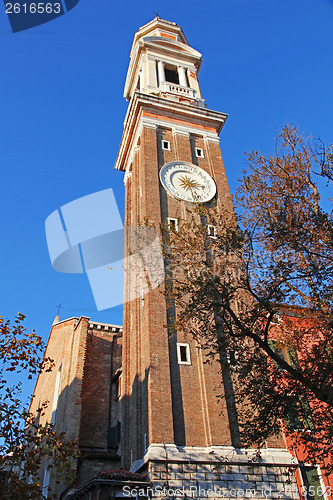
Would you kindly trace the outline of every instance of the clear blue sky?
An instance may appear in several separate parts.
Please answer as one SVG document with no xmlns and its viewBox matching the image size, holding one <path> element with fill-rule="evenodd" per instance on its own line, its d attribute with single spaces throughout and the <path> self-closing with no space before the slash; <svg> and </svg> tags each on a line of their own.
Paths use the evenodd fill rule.
<svg viewBox="0 0 333 500">
<path fill-rule="evenodd" d="M 202 92 L 209 108 L 228 113 L 229 117 L 221 135 L 221 146 L 232 193 L 245 166 L 244 153 L 256 148 L 266 154 L 273 152 L 275 131 L 286 122 L 297 124 L 303 131 L 320 137 L 326 142 L 333 142 L 333 0 L 224 0 L 204 2 L 143 1 L 80 0 L 79 4 L 67 14 L 40 27 L 13 34 L 2 5 L 0 14 L 1 72 L 0 154 L 1 160 L 1 314 L 12 319 L 19 310 L 27 316 L 26 326 L 35 329 L 46 340 L 56 312 L 56 305 L 62 302 L 61 318 L 85 315 L 102 322 L 121 323 L 121 307 L 97 312 L 86 275 L 61 274 L 52 269 L 45 240 L 44 223 L 49 214 L 64 204 L 91 193 L 112 187 L 121 208 L 124 200 L 123 174 L 113 170 L 121 135 L 127 104 L 122 95 L 134 31 L 152 19 L 157 11 L 162 18 L 173 21 L 182 27 L 191 45 L 202 53 L 204 61 L 199 75 Z"/>
</svg>

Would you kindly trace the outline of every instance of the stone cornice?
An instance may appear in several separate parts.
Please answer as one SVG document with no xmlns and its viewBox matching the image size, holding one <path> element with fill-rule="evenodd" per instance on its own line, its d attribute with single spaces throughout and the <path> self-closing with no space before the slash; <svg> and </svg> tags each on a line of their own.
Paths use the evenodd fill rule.
<svg viewBox="0 0 333 500">
<path fill-rule="evenodd" d="M 258 454 L 258 449 L 236 449 L 231 446 L 189 447 L 191 446 L 178 447 L 174 444 L 169 444 L 165 443 L 161 444 L 153 443 L 147 449 L 143 458 L 134 462 L 131 466 L 130 472 L 138 472 L 148 461 L 157 461 L 199 463 L 249 464 L 256 465 L 255 459 Z M 281 448 L 262 448 L 260 451 L 260 461 L 256 463 L 259 465 L 268 465 L 290 467 L 297 467 L 297 460 L 287 449 Z"/>
<path fill-rule="evenodd" d="M 128 163 L 133 153 L 133 149 L 137 144 L 137 140 L 145 119 L 147 126 L 157 126 L 159 125 L 173 129 L 177 132 L 177 126 L 183 133 L 185 129 L 198 135 L 206 136 L 211 135 L 211 140 L 218 137 L 227 118 L 227 114 L 187 104 L 172 101 L 152 95 L 135 93 L 129 105 L 124 124 L 124 130 L 120 146 L 115 165 L 116 170 L 125 171 Z M 144 117 L 144 112 L 148 115 Z"/>
</svg>

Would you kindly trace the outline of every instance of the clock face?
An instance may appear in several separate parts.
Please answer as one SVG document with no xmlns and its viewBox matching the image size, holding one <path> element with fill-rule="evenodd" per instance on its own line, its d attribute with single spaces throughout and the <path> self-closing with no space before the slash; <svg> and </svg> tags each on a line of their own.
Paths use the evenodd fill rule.
<svg viewBox="0 0 333 500">
<path fill-rule="evenodd" d="M 160 181 L 166 191 L 174 198 L 190 202 L 203 203 L 210 201 L 216 195 L 216 187 L 215 183 L 208 173 L 197 166 L 190 163 L 180 161 L 176 161 L 165 164 L 160 171 Z"/>
</svg>

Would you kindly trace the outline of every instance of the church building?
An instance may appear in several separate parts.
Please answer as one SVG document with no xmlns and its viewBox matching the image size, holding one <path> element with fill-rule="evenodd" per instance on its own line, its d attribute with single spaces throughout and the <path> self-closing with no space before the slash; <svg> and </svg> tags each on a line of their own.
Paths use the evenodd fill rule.
<svg viewBox="0 0 333 500">
<path fill-rule="evenodd" d="M 203 353 L 194 340 L 174 331 L 174 310 L 167 306 L 165 298 L 158 288 L 134 295 L 130 292 L 137 285 L 135 273 L 125 270 L 123 326 L 97 323 L 85 317 L 56 320 L 52 328 L 46 352 L 56 362 L 52 373 L 42 373 L 37 382 L 31 408 L 32 412 L 44 398 L 51 401 L 44 418 L 55 423 L 56 430 L 78 440 L 81 455 L 77 462 L 77 481 L 68 490 L 64 484 L 55 485 L 55 479 L 47 468 L 43 471 L 44 489 L 54 488 L 59 498 L 83 499 L 94 498 L 98 499 L 132 496 L 144 496 L 209 498 L 300 498 L 298 464 L 287 448 L 283 435 L 270 439 L 258 458 L 257 450 L 242 449 L 236 422 L 232 418 L 225 398 L 217 398 L 226 391 L 220 363 L 216 360 L 208 364 Z M 179 218 L 186 219 L 188 210 L 197 203 L 212 203 L 220 213 L 233 211 L 232 202 L 220 148 L 220 136 L 228 115 L 208 108 L 201 93 L 198 77 L 202 60 L 199 52 L 190 46 L 181 27 L 157 17 L 137 31 L 133 40 L 124 94 L 129 103 L 115 168 L 124 173 L 125 195 L 125 232 L 145 219 L 157 228 L 162 222 L 177 228 Z"/>
</svg>

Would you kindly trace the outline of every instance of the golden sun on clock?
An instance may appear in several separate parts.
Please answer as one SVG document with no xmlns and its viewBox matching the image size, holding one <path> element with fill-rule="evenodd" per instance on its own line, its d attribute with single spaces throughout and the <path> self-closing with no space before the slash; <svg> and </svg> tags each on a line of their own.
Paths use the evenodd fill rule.
<svg viewBox="0 0 333 500">
<path fill-rule="evenodd" d="M 177 199 L 183 200 L 188 202 L 205 203 L 211 200 L 216 195 L 216 186 L 214 181 L 209 174 L 199 167 L 187 162 L 178 161 L 165 164 L 160 171 L 160 180 L 162 185 L 169 195 Z"/>
</svg>

